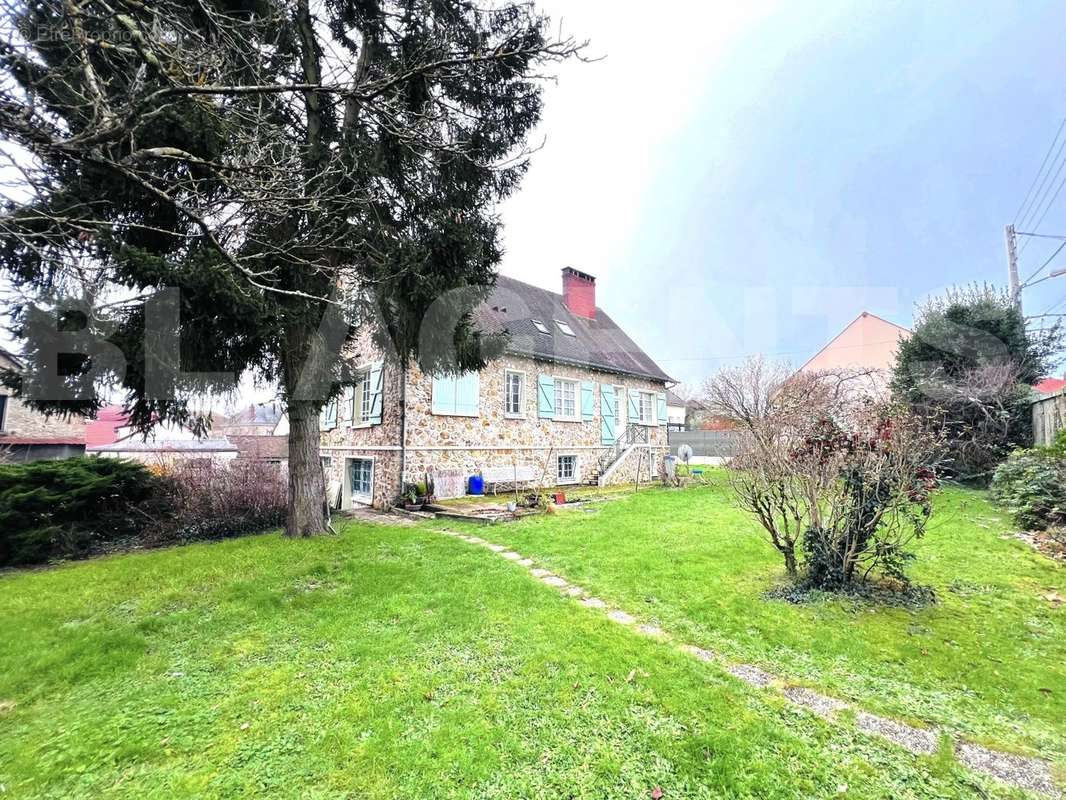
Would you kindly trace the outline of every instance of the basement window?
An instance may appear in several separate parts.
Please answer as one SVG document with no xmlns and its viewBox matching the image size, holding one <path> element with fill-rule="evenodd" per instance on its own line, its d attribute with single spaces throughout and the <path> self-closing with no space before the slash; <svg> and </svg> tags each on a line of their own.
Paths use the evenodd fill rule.
<svg viewBox="0 0 1066 800">
<path fill-rule="evenodd" d="M 563 334 L 570 336 L 575 337 L 576 335 L 570 326 L 566 322 L 555 320 L 556 323 Z"/>
<path fill-rule="evenodd" d="M 530 320 L 533 325 L 540 333 L 545 334 L 549 334 L 549 330 L 540 319 L 532 319 Z"/>
</svg>

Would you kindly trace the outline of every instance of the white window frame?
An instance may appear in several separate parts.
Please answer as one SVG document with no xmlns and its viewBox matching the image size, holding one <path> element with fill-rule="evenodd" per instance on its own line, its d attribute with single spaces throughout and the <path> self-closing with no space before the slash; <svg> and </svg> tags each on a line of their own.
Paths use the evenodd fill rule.
<svg viewBox="0 0 1066 800">
<path fill-rule="evenodd" d="M 526 372 L 519 370 L 505 369 L 504 392 L 504 414 L 506 418 L 515 419 L 523 419 L 526 415 L 526 407 L 527 387 Z M 519 408 L 517 412 L 512 412 L 509 408 L 511 398 L 510 387 L 510 382 L 511 376 L 515 376 L 520 379 L 519 392 Z"/>
<path fill-rule="evenodd" d="M 581 392 L 580 381 L 569 378 L 553 377 L 555 408 L 554 420 L 566 422 L 582 422 L 581 407 Z M 572 416 L 567 416 L 563 413 L 560 388 L 562 383 L 570 383 L 574 388 L 574 412 Z"/>
<path fill-rule="evenodd" d="M 562 333 L 567 336 L 576 337 L 576 334 L 567 322 L 556 319 L 554 321 Z"/>
<path fill-rule="evenodd" d="M 530 321 L 538 332 L 545 335 L 550 335 L 550 331 L 541 319 L 531 319 Z"/>
<path fill-rule="evenodd" d="M 656 394 L 655 393 L 642 390 L 639 390 L 638 401 L 639 420 L 640 424 L 647 426 L 657 426 Z M 645 418 L 645 408 L 644 403 L 646 397 L 648 400 L 649 417 Z"/>
<path fill-rule="evenodd" d="M 559 485 L 578 483 L 580 471 L 580 464 L 579 455 L 572 453 L 563 453 L 556 456 L 556 480 Z M 561 467 L 563 459 L 573 459 L 573 471 L 570 477 L 563 477 Z"/>
<path fill-rule="evenodd" d="M 613 385 L 615 401 L 615 416 L 616 434 L 619 435 L 632 420 L 628 419 L 628 412 L 626 390 L 626 386 L 619 384 Z"/>
<path fill-rule="evenodd" d="M 376 460 L 374 456 L 366 455 L 348 456 L 344 458 L 344 472 L 343 479 L 344 493 L 346 502 L 345 507 L 350 508 L 356 503 L 367 505 L 371 505 L 373 501 L 373 495 L 376 478 Z M 370 461 L 370 494 L 356 493 L 351 481 L 351 461 Z"/>
<path fill-rule="evenodd" d="M 0 394 L 4 401 L 0 410 L 0 432 L 6 431 L 6 419 L 8 415 L 9 407 L 12 398 L 6 394 Z"/>
</svg>

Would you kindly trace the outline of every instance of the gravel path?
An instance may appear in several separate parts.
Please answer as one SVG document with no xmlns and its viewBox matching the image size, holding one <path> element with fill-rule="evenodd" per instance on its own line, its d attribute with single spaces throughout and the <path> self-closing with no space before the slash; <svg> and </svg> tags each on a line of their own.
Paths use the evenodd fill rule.
<svg viewBox="0 0 1066 800">
<path fill-rule="evenodd" d="M 483 546 L 527 570 L 531 576 L 573 598 L 586 607 L 606 612 L 607 619 L 625 626 L 634 626 L 642 633 L 673 644 L 683 651 L 704 662 L 718 661 L 732 675 L 750 685 L 780 692 L 786 700 L 824 719 L 835 720 L 838 713 L 854 708 L 842 700 L 821 694 L 805 687 L 789 686 L 779 678 L 753 665 L 726 663 L 712 652 L 689 643 L 676 643 L 670 635 L 655 625 L 639 624 L 637 618 L 576 586 L 518 553 L 480 538 L 441 528 L 438 532 L 471 544 Z M 968 742 L 956 742 L 954 746 L 957 760 L 972 770 L 992 777 L 1006 784 L 1055 798 L 1062 798 L 1063 794 L 1053 778 L 1050 764 L 1045 760 L 999 752 Z M 879 737 L 920 755 L 933 755 L 940 749 L 941 731 L 916 727 L 855 709 L 855 727 L 861 732 Z"/>
</svg>

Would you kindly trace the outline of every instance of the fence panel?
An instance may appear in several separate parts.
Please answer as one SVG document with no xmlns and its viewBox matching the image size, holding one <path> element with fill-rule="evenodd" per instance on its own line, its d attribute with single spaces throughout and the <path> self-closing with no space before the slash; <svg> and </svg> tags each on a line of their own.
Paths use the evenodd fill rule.
<svg viewBox="0 0 1066 800">
<path fill-rule="evenodd" d="M 1032 405 L 1032 415 L 1034 443 L 1039 446 L 1051 444 L 1060 430 L 1066 427 L 1066 392 L 1061 392 L 1036 400 Z"/>
<path fill-rule="evenodd" d="M 679 447 L 683 444 L 690 445 L 695 457 L 710 457 L 729 458 L 737 455 L 738 443 L 738 437 L 734 431 L 726 431 L 694 430 L 696 431 L 668 431 L 668 442 L 671 453 L 676 454 Z"/>
</svg>

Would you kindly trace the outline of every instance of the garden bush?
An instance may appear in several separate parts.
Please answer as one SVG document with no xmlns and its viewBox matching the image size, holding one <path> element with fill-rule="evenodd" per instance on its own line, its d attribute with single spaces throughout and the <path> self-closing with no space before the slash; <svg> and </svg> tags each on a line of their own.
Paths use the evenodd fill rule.
<svg viewBox="0 0 1066 800">
<path fill-rule="evenodd" d="M 287 482 L 278 464 L 255 461 L 236 461 L 225 463 L 196 460 L 177 464 L 165 474 L 165 492 L 168 504 L 173 510 L 173 518 L 147 537 L 155 544 L 202 539 L 217 539 L 258 532 L 284 524 L 287 504 Z"/>
<path fill-rule="evenodd" d="M 163 515 L 159 504 L 162 500 L 160 479 L 140 464 L 122 460 L 95 458 L 74 458 L 59 460 L 0 466 L 0 566 L 39 563 L 55 558 L 81 555 L 99 548 L 104 542 L 136 536 L 151 520 Z"/>
<path fill-rule="evenodd" d="M 1016 524 L 1025 530 L 1043 530 L 1051 526 L 1066 524 L 1066 457 L 1058 455 L 1054 446 L 1049 448 L 1038 448 L 1016 451 L 996 469 L 991 488 L 992 498 L 1008 510 Z"/>
</svg>

